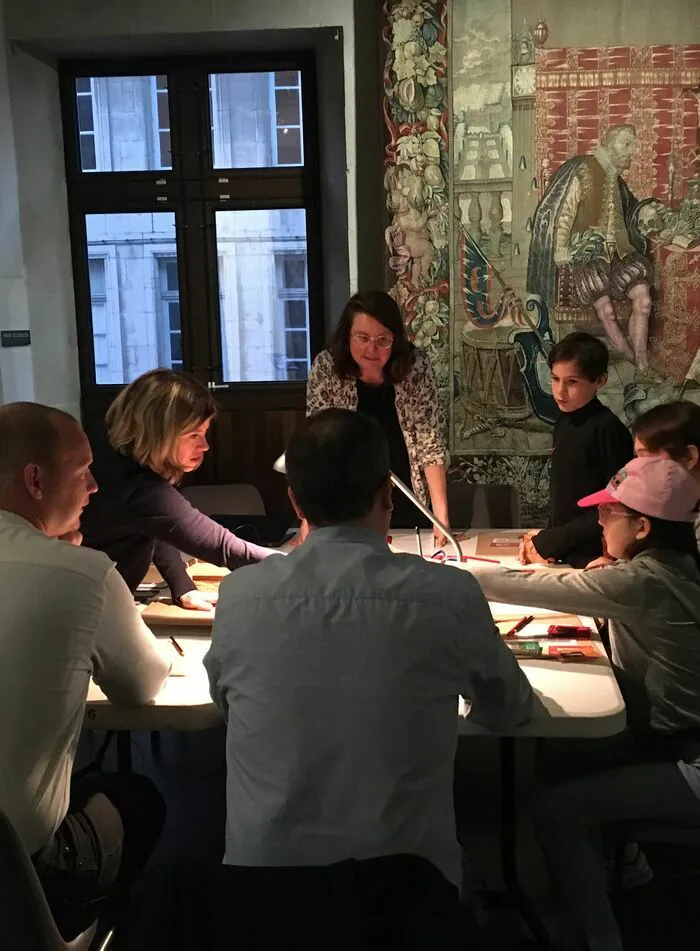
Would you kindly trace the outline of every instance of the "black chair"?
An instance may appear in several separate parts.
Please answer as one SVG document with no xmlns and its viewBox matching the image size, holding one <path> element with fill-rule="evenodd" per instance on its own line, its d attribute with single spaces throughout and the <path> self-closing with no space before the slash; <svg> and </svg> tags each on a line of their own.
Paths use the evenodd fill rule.
<svg viewBox="0 0 700 951">
<path fill-rule="evenodd" d="M 89 951 L 97 930 L 97 920 L 85 932 L 68 942 L 63 939 L 57 928 L 35 869 L 27 852 L 7 816 L 0 810 L 0 947 L 20 951 Z M 99 951 L 106 951 L 111 939 L 111 931 L 102 941 Z"/>
<path fill-rule="evenodd" d="M 518 528 L 520 524 L 520 508 L 517 490 L 511 485 L 487 485 L 461 481 L 447 483 L 447 496 L 449 517 L 451 526 L 461 529 L 501 529 Z"/>
</svg>

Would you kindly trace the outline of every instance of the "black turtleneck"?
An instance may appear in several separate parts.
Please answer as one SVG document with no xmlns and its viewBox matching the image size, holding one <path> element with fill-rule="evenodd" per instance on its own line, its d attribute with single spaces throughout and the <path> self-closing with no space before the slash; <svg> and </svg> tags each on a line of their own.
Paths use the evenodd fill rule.
<svg viewBox="0 0 700 951">
<path fill-rule="evenodd" d="M 582 510 L 576 505 L 579 499 L 605 487 L 612 476 L 634 456 L 633 441 L 629 431 L 614 413 L 596 398 L 573 413 L 561 413 L 554 426 L 550 484 L 551 506 L 551 527 L 534 536 L 534 546 L 544 558 L 552 558 L 580 568 L 602 554 L 602 538 L 596 509 Z"/>
</svg>

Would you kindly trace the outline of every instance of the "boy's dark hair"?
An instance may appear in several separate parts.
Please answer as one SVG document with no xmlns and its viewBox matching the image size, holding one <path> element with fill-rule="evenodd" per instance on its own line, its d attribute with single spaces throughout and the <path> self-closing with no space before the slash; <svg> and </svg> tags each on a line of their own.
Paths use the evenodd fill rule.
<svg viewBox="0 0 700 951">
<path fill-rule="evenodd" d="M 415 361 L 415 348 L 409 341 L 406 329 L 398 306 L 392 297 L 384 291 L 367 291 L 357 293 L 350 298 L 343 309 L 337 326 L 328 344 L 328 349 L 332 357 L 335 369 L 341 378 L 354 378 L 358 376 L 358 367 L 350 352 L 350 336 L 354 315 L 361 313 L 368 314 L 383 325 L 393 336 L 393 343 L 390 356 L 385 368 L 386 377 L 394 383 L 402 382 L 408 374 Z"/>
<path fill-rule="evenodd" d="M 679 400 L 654 407 L 638 417 L 632 425 L 632 435 L 640 439 L 651 452 L 665 451 L 672 459 L 679 460 L 685 456 L 689 445 L 700 448 L 700 406 L 687 400 Z"/>
<path fill-rule="evenodd" d="M 377 491 L 390 472 L 389 450 L 385 436 L 375 420 L 363 414 L 343 409 L 331 408 L 306 418 L 293 434 L 285 455 L 287 479 L 300 508 L 310 524 L 316 526 L 338 525 L 363 517 L 371 511 Z"/>
<path fill-rule="evenodd" d="M 595 382 L 608 371 L 609 354 L 608 349 L 602 341 L 588 333 L 579 331 L 569 334 L 555 344 L 549 354 L 548 361 L 551 370 L 555 363 L 574 361 L 580 373 L 591 382 Z"/>
</svg>

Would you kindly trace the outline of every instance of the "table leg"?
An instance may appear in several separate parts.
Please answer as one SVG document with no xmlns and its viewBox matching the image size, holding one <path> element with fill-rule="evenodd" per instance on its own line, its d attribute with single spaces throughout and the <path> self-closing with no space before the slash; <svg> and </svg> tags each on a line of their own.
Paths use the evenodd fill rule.
<svg viewBox="0 0 700 951">
<path fill-rule="evenodd" d="M 118 772 L 130 773 L 132 769 L 131 735 L 129 731 L 121 730 L 117 732 L 117 764 Z"/>
<path fill-rule="evenodd" d="M 500 742 L 501 821 L 501 861 L 505 888 L 513 897 L 524 921 L 536 942 L 544 949 L 553 949 L 551 937 L 528 897 L 520 886 L 518 874 L 517 838 L 516 765 L 516 741 L 514 737 L 501 737 Z"/>
</svg>

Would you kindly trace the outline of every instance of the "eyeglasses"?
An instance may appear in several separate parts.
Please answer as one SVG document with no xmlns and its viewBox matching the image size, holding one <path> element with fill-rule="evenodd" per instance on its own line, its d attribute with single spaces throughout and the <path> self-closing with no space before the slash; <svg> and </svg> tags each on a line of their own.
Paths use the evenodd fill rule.
<svg viewBox="0 0 700 951">
<path fill-rule="evenodd" d="M 351 337 L 354 341 L 362 346 L 367 346 L 373 342 L 379 349 L 386 350 L 390 349 L 393 344 L 393 336 L 386 334 L 381 334 L 376 336 L 372 336 L 363 332 L 357 331 L 351 333 Z"/>
<path fill-rule="evenodd" d="M 629 513 L 614 510 L 610 508 L 608 504 L 598 505 L 598 517 L 601 524 L 623 519 L 634 519 L 639 517 L 639 516 Z"/>
</svg>

